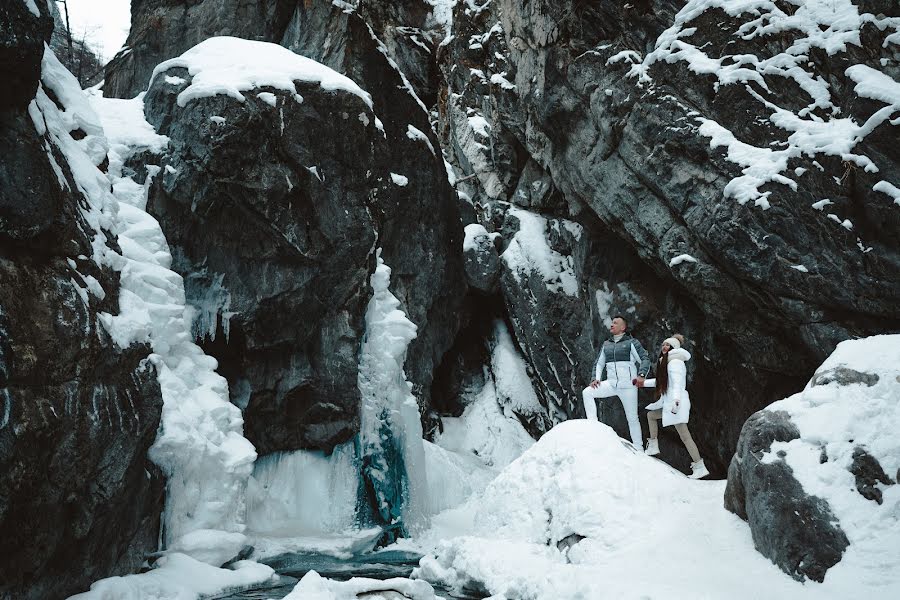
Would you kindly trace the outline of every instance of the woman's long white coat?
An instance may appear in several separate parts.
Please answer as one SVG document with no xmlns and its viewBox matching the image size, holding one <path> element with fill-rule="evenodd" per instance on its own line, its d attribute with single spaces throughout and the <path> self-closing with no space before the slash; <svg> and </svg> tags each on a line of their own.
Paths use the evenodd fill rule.
<svg viewBox="0 0 900 600">
<path fill-rule="evenodd" d="M 689 395 L 686 389 L 686 361 L 690 360 L 691 356 L 686 350 L 679 348 L 671 350 L 668 354 L 668 388 L 666 393 L 657 401 L 647 406 L 647 410 L 662 409 L 662 426 L 668 426 L 688 422 L 691 404 Z M 646 379 L 643 387 L 655 387 L 656 379 Z M 677 399 L 679 402 L 679 406 L 675 413 L 671 412 Z"/>
</svg>

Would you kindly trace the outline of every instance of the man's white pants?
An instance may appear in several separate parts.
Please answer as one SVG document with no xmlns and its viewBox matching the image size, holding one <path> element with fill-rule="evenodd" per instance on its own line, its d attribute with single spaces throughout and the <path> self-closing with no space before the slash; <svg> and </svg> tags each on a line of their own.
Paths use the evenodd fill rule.
<svg viewBox="0 0 900 600">
<path fill-rule="evenodd" d="M 597 412 L 596 399 L 600 399 L 618 396 L 622 404 L 628 423 L 632 443 L 639 448 L 643 447 L 641 431 L 638 415 L 638 391 L 636 387 L 620 388 L 614 388 L 607 381 L 603 381 L 595 388 L 589 386 L 584 389 L 582 393 L 584 406 L 587 419 L 598 420 Z"/>
</svg>

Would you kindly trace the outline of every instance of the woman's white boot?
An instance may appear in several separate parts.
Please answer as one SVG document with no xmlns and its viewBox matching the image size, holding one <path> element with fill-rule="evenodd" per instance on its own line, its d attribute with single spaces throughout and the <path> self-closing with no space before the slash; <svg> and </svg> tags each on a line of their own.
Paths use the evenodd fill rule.
<svg viewBox="0 0 900 600">
<path fill-rule="evenodd" d="M 709 475 L 709 472 L 705 466 L 703 459 L 700 459 L 699 461 L 691 463 L 692 473 L 687 477 L 694 479 L 699 479 Z"/>
<path fill-rule="evenodd" d="M 653 438 L 647 440 L 647 446 L 644 452 L 646 455 L 651 456 L 658 455 L 660 452 L 658 444 L 658 439 L 651 439 Z"/>
</svg>

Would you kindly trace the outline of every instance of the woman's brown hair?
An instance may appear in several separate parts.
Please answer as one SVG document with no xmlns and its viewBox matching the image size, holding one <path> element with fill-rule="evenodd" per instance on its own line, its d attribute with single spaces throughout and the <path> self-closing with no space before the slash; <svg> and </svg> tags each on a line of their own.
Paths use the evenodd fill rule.
<svg viewBox="0 0 900 600">
<path fill-rule="evenodd" d="M 655 398 L 657 401 L 668 391 L 668 373 L 667 369 L 668 359 L 668 353 L 663 353 L 660 350 L 660 356 L 658 360 L 656 377 Z"/>
</svg>

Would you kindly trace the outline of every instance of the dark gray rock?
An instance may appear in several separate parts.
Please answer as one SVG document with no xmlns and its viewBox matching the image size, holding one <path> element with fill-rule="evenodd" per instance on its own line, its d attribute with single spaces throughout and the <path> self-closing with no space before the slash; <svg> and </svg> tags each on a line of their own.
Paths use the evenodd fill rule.
<svg viewBox="0 0 900 600">
<path fill-rule="evenodd" d="M 790 468 L 783 460 L 761 461 L 763 454 L 769 452 L 773 441 L 787 442 L 801 436 L 786 412 L 763 410 L 751 416 L 744 425 L 735 454 L 728 471 L 728 480 L 724 500 L 725 508 L 748 522 L 756 549 L 771 560 L 790 576 L 801 581 L 808 579 L 823 582 L 827 570 L 839 562 L 849 542 L 827 503 L 823 499 L 806 494 Z"/>
<path fill-rule="evenodd" d="M 877 176 L 818 155 L 820 169 L 801 156 L 789 166 L 806 168 L 795 189 L 773 183 L 760 189 L 772 192 L 772 207 L 765 212 L 723 197 L 724 186 L 741 172 L 692 125 L 694 116 L 712 118 L 758 146 L 779 147 L 787 133 L 755 125 L 769 116 L 766 108 L 747 97 L 743 86 L 717 86 L 678 63 L 657 62 L 650 70 L 653 86 L 639 88 L 629 73 L 630 61 L 606 62 L 624 49 L 645 55 L 685 3 L 675 0 L 628 3 L 535 2 L 526 4 L 501 0 L 482 5 L 456 4 L 452 39 L 441 48 L 439 59 L 446 91 L 439 92 L 442 142 L 462 180 L 457 187 L 473 200 L 478 219 L 492 231 L 489 202 L 512 202 L 553 219 L 568 218 L 585 226 L 585 236 L 571 247 L 580 293 L 578 301 L 540 300 L 537 310 L 527 307 L 529 289 L 507 285 L 503 290 L 519 343 L 549 393 L 563 396 L 547 362 L 556 367 L 565 386 L 579 392 L 560 368 L 568 362 L 580 381 L 589 376 L 595 349 L 607 332 L 593 305 L 597 295 L 612 294 L 611 310 L 631 317 L 632 331 L 650 350 L 675 329 L 693 340 L 689 377 L 693 405 L 691 429 L 714 474 L 723 474 L 746 418 L 755 411 L 801 387 L 840 340 L 900 328 L 900 313 L 893 299 L 900 284 L 900 213 L 888 211 L 890 202 L 871 190 L 876 178 L 900 182 L 900 162 L 889 126 L 883 124 L 855 150 L 870 156 L 881 168 Z M 882 46 L 883 33 L 867 25 L 862 30 L 862 45 L 833 58 L 817 54 L 809 67 L 827 82 L 842 113 L 862 122 L 882 105 L 856 97 L 844 72 L 851 63 L 867 64 L 896 75 L 898 58 Z M 713 11 L 696 16 L 691 42 L 712 52 L 733 52 L 734 31 L 746 20 Z M 766 80 L 777 103 L 794 109 L 803 93 L 778 78 Z M 821 198 L 832 198 L 834 212 L 852 219 L 851 233 L 809 206 Z M 787 41 L 753 39 L 740 50 L 763 55 Z M 670 258 L 687 253 L 698 261 L 670 265 Z M 577 396 L 563 412 L 579 417 Z M 565 339 L 573 359 L 564 361 L 561 341 Z M 800 263 L 810 268 L 808 274 L 789 267 Z M 622 283 L 634 294 L 629 300 L 621 291 Z"/>
<path fill-rule="evenodd" d="M 383 258 L 393 271 L 391 289 L 419 330 L 408 355 L 406 372 L 423 404 L 427 406 L 433 371 L 455 336 L 465 284 L 461 252 L 461 225 L 440 155 L 429 150 L 437 140 L 409 138 L 409 125 L 430 132 L 429 122 L 360 17 L 337 10 L 348 26 L 343 42 L 354 49 L 343 66 L 363 69 L 349 74 L 373 93 L 374 113 L 355 95 L 325 92 L 316 86 L 301 86 L 302 104 L 280 92 L 276 108 L 252 96 L 243 104 L 224 97 L 205 98 L 178 109 L 174 98 L 187 83 L 173 86 L 158 76 L 146 98 L 147 119 L 173 140 L 166 173 L 152 187 L 147 208 L 159 219 L 175 255 L 174 268 L 185 276 L 187 299 L 201 311 L 198 334 L 206 338 L 205 349 L 218 358 L 235 403 L 245 409 L 245 433 L 261 453 L 302 448 L 330 449 L 349 438 L 358 428 L 357 364 L 376 246 L 383 248 Z M 408 177 L 408 184 L 402 187 L 392 183 L 391 172 Z M 212 115 L 224 117 L 224 123 L 211 122 Z M 189 80 L 183 68 L 172 72 Z"/>
<path fill-rule="evenodd" d="M 882 492 L 877 484 L 881 484 L 885 486 L 895 484 L 884 471 L 878 460 L 861 447 L 856 447 L 853 453 L 853 461 L 849 470 L 854 475 L 857 491 L 867 499 L 882 504 L 883 500 Z"/>
<path fill-rule="evenodd" d="M 387 171 L 356 165 L 375 165 L 383 140 L 363 99 L 349 93 L 327 93 L 315 85 L 297 86 L 304 102 L 278 91 L 276 108 L 250 94 L 242 104 L 222 95 L 196 100 L 179 109 L 175 95 L 189 83 L 171 85 L 161 76 L 155 80 L 144 102 L 148 121 L 171 140 L 163 174 L 155 180 L 149 194 L 148 211 L 158 219 L 173 252 L 173 269 L 185 276 L 187 300 L 200 311 L 196 331 L 206 350 L 219 360 L 221 373 L 228 379 L 232 401 L 245 410 L 245 435 L 261 453 L 302 448 L 330 448 L 348 439 L 358 428 L 357 361 L 364 326 L 363 315 L 370 294 L 367 281 L 379 232 L 371 214 L 381 195 L 393 192 Z M 172 72 L 189 80 L 183 68 Z M 213 115 L 226 119 L 221 124 L 210 120 Z"/>
<path fill-rule="evenodd" d="M 4 83 L 0 91 L 0 112 L 15 108 L 25 108 L 34 97 L 40 77 L 42 59 L 44 44 L 49 42 L 53 29 L 53 18 L 46 6 L 39 6 L 40 17 L 36 16 L 27 8 L 26 2 L 4 2 L 0 9 L 0 78 Z"/>
<path fill-rule="evenodd" d="M 560 552 L 564 552 L 579 543 L 581 540 L 586 539 L 586 537 L 576 533 L 573 533 L 568 535 L 556 542 L 556 547 Z"/>
<path fill-rule="evenodd" d="M 484 231 L 472 236 L 472 245 L 464 250 L 464 263 L 467 281 L 470 287 L 489 294 L 497 291 L 501 272 L 501 264 L 495 244 L 490 235 Z"/>
<path fill-rule="evenodd" d="M 37 88 L 44 42 L 48 39 L 47 18 L 35 19 L 20 1 L 0 7 L 4 86 L 0 112 L 0 411 L 0 534 L 6 550 L 0 563 L 0 598 L 29 599 L 61 598 L 87 589 L 95 579 L 136 571 L 146 553 L 156 548 L 164 493 L 164 478 L 146 456 L 159 427 L 162 399 L 154 368 L 147 360 L 148 346 L 117 347 L 98 320 L 98 312 L 118 313 L 119 275 L 85 257 L 92 255 L 91 231 L 79 208 L 85 205 L 65 158 L 50 135 L 38 133 L 26 108 Z M 95 278 L 106 293 L 102 299 L 87 293 L 82 275 Z M 67 187 L 61 185 L 46 152 L 51 152 Z M 116 238 L 106 232 L 113 248 Z"/>
<path fill-rule="evenodd" d="M 879 380 L 879 376 L 874 373 L 865 373 L 853 370 L 846 367 L 839 366 L 822 372 L 817 372 L 813 377 L 811 381 L 811 386 L 826 385 L 833 383 L 840 385 L 847 385 L 857 383 L 862 383 L 870 387 L 874 386 Z"/>
<path fill-rule="evenodd" d="M 421 404 L 428 406 L 433 374 L 452 343 L 460 324 L 462 304 L 466 288 L 462 257 L 463 234 L 456 197 L 448 181 L 439 141 L 432 129 L 428 114 L 408 79 L 395 67 L 387 49 L 374 28 L 361 14 L 327 2 L 298 3 L 292 22 L 304 23 L 303 27 L 289 28 L 281 43 L 293 51 L 318 61 L 348 76 L 371 94 L 375 112 L 383 123 L 387 143 L 378 157 L 389 171 L 408 177 L 409 182 L 398 195 L 399 203 L 383 203 L 376 216 L 379 220 L 379 244 L 383 246 L 385 262 L 392 268 L 392 292 L 400 299 L 403 309 L 418 328 L 417 338 L 410 344 L 405 371 Z"/>
</svg>

